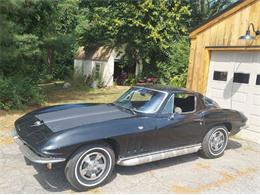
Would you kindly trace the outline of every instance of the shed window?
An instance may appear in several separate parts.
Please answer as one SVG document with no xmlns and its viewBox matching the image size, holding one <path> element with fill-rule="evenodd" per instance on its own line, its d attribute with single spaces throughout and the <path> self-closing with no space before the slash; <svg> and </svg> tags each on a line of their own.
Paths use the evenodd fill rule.
<svg viewBox="0 0 260 195">
<path fill-rule="evenodd" d="M 256 85 L 260 85 L 260 74 L 258 74 L 257 77 L 256 81 Z"/>
<path fill-rule="evenodd" d="M 214 71 L 213 80 L 223 81 L 227 81 L 227 74 L 229 73 L 220 71 Z"/>
<path fill-rule="evenodd" d="M 233 82 L 236 83 L 241 83 L 248 84 L 249 82 L 249 80 L 250 74 L 246 73 L 234 73 L 234 75 Z"/>
<path fill-rule="evenodd" d="M 95 77 L 98 78 L 100 77 L 101 69 L 101 65 L 103 64 L 99 63 L 95 63 Z"/>
</svg>

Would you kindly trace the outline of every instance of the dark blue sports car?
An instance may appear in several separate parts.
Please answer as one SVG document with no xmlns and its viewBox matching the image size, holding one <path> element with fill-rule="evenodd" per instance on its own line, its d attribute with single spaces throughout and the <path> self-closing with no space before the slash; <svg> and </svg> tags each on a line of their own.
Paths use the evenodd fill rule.
<svg viewBox="0 0 260 195">
<path fill-rule="evenodd" d="M 198 93 L 184 89 L 161 86 L 137 86 L 131 88 L 112 104 L 72 104 L 47 107 L 29 113 L 18 119 L 15 123 L 14 137 L 25 157 L 34 162 L 46 164 L 50 169 L 53 163 L 65 163 L 65 174 L 67 179 L 72 186 L 80 191 L 95 187 L 106 181 L 111 175 L 115 164 L 126 166 L 132 166 L 200 151 L 206 158 L 216 158 L 222 156 L 226 147 L 229 136 L 238 133 L 242 127 L 246 125 L 247 118 L 240 112 L 233 110 L 220 108 L 214 101 Z"/>
</svg>

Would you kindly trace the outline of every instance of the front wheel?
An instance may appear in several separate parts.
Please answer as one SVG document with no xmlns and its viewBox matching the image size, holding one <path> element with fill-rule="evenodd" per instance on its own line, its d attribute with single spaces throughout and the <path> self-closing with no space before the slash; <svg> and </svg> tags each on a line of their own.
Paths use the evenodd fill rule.
<svg viewBox="0 0 260 195">
<path fill-rule="evenodd" d="M 85 191 L 91 188 L 96 187 L 106 182 L 112 174 L 115 163 L 115 155 L 113 151 L 109 145 L 103 143 L 101 144 L 95 144 L 87 146 L 81 148 L 77 151 L 75 153 L 70 159 L 67 163 L 65 170 L 65 175 L 70 184 L 78 191 Z"/>
<path fill-rule="evenodd" d="M 217 158 L 223 155 L 227 145 L 228 141 L 228 131 L 226 127 L 224 126 L 216 126 L 209 131 L 204 138 L 202 144 L 202 148 L 201 152 L 204 157 L 209 158 Z"/>
</svg>

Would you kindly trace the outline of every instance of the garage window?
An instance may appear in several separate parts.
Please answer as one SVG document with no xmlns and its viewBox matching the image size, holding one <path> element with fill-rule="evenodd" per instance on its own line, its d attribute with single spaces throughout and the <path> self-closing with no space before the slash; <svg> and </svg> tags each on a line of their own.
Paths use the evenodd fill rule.
<svg viewBox="0 0 260 195">
<path fill-rule="evenodd" d="M 256 81 L 256 85 L 260 85 L 260 75 L 258 73 Z"/>
<path fill-rule="evenodd" d="M 229 73 L 220 71 L 214 71 L 213 80 L 223 81 L 227 81 L 227 74 Z"/>
<path fill-rule="evenodd" d="M 236 83 L 241 83 L 248 84 L 249 82 L 249 80 L 250 74 L 246 73 L 234 73 L 233 82 Z"/>
</svg>

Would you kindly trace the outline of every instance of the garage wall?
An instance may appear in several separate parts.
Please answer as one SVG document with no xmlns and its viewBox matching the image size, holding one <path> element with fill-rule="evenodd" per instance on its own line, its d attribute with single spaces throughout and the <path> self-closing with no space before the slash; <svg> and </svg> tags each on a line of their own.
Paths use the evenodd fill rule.
<svg viewBox="0 0 260 195">
<path fill-rule="evenodd" d="M 239 36 L 244 35 L 250 22 L 254 23 L 256 29 L 260 29 L 260 0 L 248 0 L 244 1 L 235 7 L 215 19 L 208 24 L 206 24 L 192 32 L 190 35 L 191 41 L 191 49 L 190 54 L 188 74 L 187 87 L 193 90 L 198 91 L 205 94 L 207 85 L 209 65 L 211 53 L 212 50 L 260 50 L 260 37 L 259 35 L 255 41 L 249 41 L 239 40 Z M 231 47 L 229 48 L 223 48 L 225 47 Z"/>
</svg>

